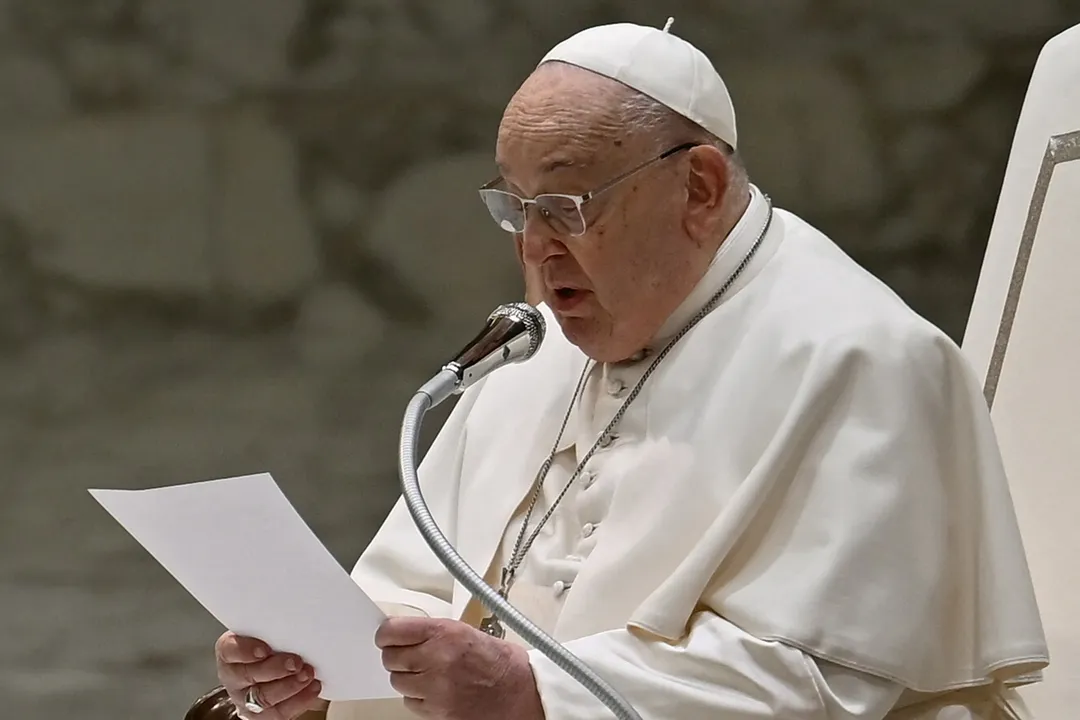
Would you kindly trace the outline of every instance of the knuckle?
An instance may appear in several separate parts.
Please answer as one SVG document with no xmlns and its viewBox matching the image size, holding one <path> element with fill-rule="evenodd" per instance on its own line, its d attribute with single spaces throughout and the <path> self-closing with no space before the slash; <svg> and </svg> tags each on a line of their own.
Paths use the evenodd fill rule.
<svg viewBox="0 0 1080 720">
<path fill-rule="evenodd" d="M 438 696 L 442 700 L 443 704 L 449 704 L 455 696 L 457 685 L 454 679 L 447 674 L 443 674 L 436 679 L 435 684 L 435 690 Z"/>
<path fill-rule="evenodd" d="M 235 636 L 230 632 L 225 632 L 218 637 L 214 645 L 215 654 L 219 661 L 221 661 L 226 653 L 230 645 L 235 645 Z"/>
<path fill-rule="evenodd" d="M 286 681 L 291 689 L 291 694 L 294 694 L 308 687 L 312 683 L 313 679 L 310 674 L 305 671 L 298 674 L 290 678 Z"/>
<path fill-rule="evenodd" d="M 427 669 L 436 673 L 441 673 L 445 671 L 447 666 L 445 650 L 441 647 L 434 647 L 427 649 L 424 658 L 424 664 Z"/>
<path fill-rule="evenodd" d="M 249 687 L 257 684 L 257 679 L 254 674 L 252 666 L 240 664 L 231 666 L 238 685 L 243 688 Z"/>
<path fill-rule="evenodd" d="M 455 642 L 442 642 L 435 649 L 435 655 L 440 666 L 447 669 L 452 669 L 460 659 L 462 654 L 460 645 Z"/>
<path fill-rule="evenodd" d="M 264 701 L 263 705 L 272 706 L 280 710 L 287 707 L 288 701 L 301 689 L 294 686 L 291 681 L 281 681 L 271 685 L 263 692 L 262 697 Z"/>
<path fill-rule="evenodd" d="M 216 665 L 216 674 L 219 682 L 228 689 L 231 689 L 231 674 L 227 666 L 223 663 L 219 661 Z"/>
<path fill-rule="evenodd" d="M 406 709 L 415 715 L 424 718 L 436 718 L 438 716 L 432 709 L 429 703 L 425 702 L 421 702 L 413 698 L 405 697 L 403 700 L 403 704 Z"/>
<path fill-rule="evenodd" d="M 246 687 L 243 683 L 242 679 L 238 677 L 234 669 L 231 666 L 225 665 L 219 668 L 218 676 L 221 683 L 231 695 L 237 695 Z"/>
</svg>

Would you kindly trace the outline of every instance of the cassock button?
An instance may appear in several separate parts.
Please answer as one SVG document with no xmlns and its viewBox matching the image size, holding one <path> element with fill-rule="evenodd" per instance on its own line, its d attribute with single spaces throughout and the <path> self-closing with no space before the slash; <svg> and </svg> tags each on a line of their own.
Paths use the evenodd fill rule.
<svg viewBox="0 0 1080 720">
<path fill-rule="evenodd" d="M 605 449 L 611 446 L 616 439 L 617 439 L 618 435 L 614 433 L 612 433 L 602 436 L 598 444 L 598 448 Z"/>
<path fill-rule="evenodd" d="M 613 378 L 607 381 L 607 392 L 612 396 L 619 397 L 625 393 L 627 386 L 624 382 L 616 378 Z"/>
<path fill-rule="evenodd" d="M 559 580 L 553 584 L 553 591 L 556 596 L 560 596 L 569 588 L 569 584 L 568 584 L 563 581 Z"/>
<path fill-rule="evenodd" d="M 596 474 L 592 472 L 585 472 L 582 476 L 583 489 L 587 489 L 591 487 L 595 482 L 596 478 Z"/>
<path fill-rule="evenodd" d="M 585 538 L 589 538 L 594 533 L 595 529 L 595 525 L 592 523 L 586 523 L 582 528 L 582 536 Z"/>
</svg>

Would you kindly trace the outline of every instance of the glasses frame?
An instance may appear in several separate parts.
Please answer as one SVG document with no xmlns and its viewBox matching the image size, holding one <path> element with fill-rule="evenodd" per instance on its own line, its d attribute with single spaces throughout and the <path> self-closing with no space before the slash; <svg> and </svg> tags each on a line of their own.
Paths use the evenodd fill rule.
<svg viewBox="0 0 1080 720">
<path fill-rule="evenodd" d="M 588 225 L 583 210 L 584 205 L 648 167 L 681 152 L 703 145 L 698 142 L 685 142 L 670 148 L 606 182 L 592 191 L 579 195 L 556 193 L 543 193 L 533 198 L 524 198 L 512 192 L 494 187 L 506 180 L 500 176 L 482 186 L 479 191 L 482 201 L 489 192 L 511 197 L 521 205 L 522 229 L 506 231 L 516 235 L 524 232 L 529 206 L 536 205 L 546 223 L 551 227 L 551 215 L 543 205 L 539 204 L 542 198 L 556 198 L 569 201 L 573 203 L 579 216 L 582 228 L 580 232 L 567 232 L 572 237 L 580 237 L 586 232 Z M 498 218 L 492 215 L 499 227 L 505 230 Z M 485 200 L 485 205 L 491 214 L 491 209 Z"/>
</svg>

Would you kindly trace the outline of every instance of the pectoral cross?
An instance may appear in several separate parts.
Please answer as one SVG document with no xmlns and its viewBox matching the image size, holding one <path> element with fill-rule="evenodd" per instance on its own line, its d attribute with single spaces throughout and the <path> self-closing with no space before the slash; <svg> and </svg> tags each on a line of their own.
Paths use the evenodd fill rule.
<svg viewBox="0 0 1080 720">
<path fill-rule="evenodd" d="M 492 613 L 481 621 L 479 626 L 479 630 L 489 635 L 498 639 L 505 639 L 505 629 L 496 616 Z M 509 588 L 513 579 L 514 571 L 508 568 L 504 568 L 501 574 L 501 578 L 500 587 L 497 593 L 505 601 L 508 597 Z"/>
<path fill-rule="evenodd" d="M 505 630 L 499 621 L 493 614 L 482 620 L 479 627 L 480 631 L 498 639 L 505 639 Z"/>
</svg>

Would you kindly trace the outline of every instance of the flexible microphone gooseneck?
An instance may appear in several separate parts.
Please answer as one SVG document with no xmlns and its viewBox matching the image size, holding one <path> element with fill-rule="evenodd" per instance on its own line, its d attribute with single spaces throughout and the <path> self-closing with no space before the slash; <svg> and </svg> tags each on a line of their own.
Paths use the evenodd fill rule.
<svg viewBox="0 0 1080 720">
<path fill-rule="evenodd" d="M 497 618 L 569 675 L 612 711 L 619 720 L 641 720 L 635 709 L 585 663 L 539 628 L 488 585 L 460 556 L 441 531 L 431 515 L 422 494 L 416 470 L 418 438 L 425 413 L 452 395 L 460 392 L 503 365 L 526 361 L 535 354 L 543 340 L 546 326 L 542 315 L 534 308 L 524 303 L 500 305 L 491 314 L 484 329 L 449 363 L 417 392 L 407 406 L 401 430 L 399 453 L 399 470 L 404 500 L 421 535 L 442 564 L 473 596 L 481 601 Z"/>
</svg>

